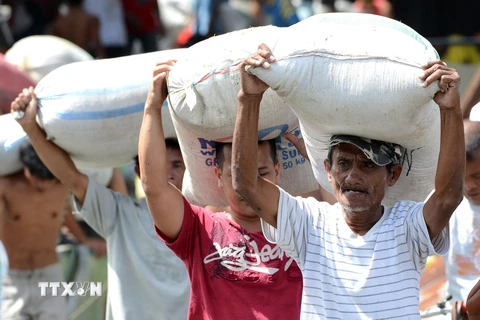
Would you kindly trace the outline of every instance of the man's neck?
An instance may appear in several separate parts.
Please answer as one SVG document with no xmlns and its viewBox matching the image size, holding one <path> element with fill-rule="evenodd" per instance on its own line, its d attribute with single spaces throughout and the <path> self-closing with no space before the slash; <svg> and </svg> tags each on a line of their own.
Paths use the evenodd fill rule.
<svg viewBox="0 0 480 320">
<path fill-rule="evenodd" d="M 248 232 L 260 232 L 261 230 L 261 224 L 260 219 L 258 216 L 252 217 L 248 216 L 244 216 L 233 212 L 229 206 L 226 212 L 228 218 L 232 221 L 236 223 L 246 230 Z"/>
<path fill-rule="evenodd" d="M 381 218 L 383 214 L 384 209 L 382 205 L 362 211 L 353 211 L 349 208 L 342 207 L 342 210 L 344 218 L 347 224 L 354 233 L 360 236 L 364 236 Z"/>
</svg>

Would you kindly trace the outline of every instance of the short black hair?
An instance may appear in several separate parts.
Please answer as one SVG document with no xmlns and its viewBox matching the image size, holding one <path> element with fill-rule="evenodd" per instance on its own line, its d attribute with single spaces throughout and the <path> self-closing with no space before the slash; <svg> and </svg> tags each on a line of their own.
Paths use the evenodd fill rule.
<svg viewBox="0 0 480 320">
<path fill-rule="evenodd" d="M 464 120 L 465 136 L 465 142 L 466 160 L 471 161 L 479 156 L 480 146 L 480 122 L 471 121 L 467 120 Z"/>
<path fill-rule="evenodd" d="M 225 159 L 224 150 L 225 146 L 230 146 L 231 148 L 232 143 L 227 143 L 215 142 L 215 146 L 216 152 L 215 151 L 217 166 L 222 169 Z M 278 163 L 277 151 L 276 146 L 276 140 L 274 139 L 270 139 L 272 140 L 268 140 L 258 141 L 259 145 L 263 144 L 264 143 L 268 143 L 270 148 L 270 155 L 272 159 L 274 164 Z"/>
<path fill-rule="evenodd" d="M 166 139 L 165 140 L 166 148 L 175 149 L 180 151 L 181 150 L 180 147 L 178 140 L 175 138 L 168 138 Z M 135 156 L 133 160 L 134 160 L 136 166 L 139 166 L 139 160 L 138 156 L 139 155 Z"/>
<path fill-rule="evenodd" d="M 31 144 L 28 144 L 20 148 L 20 160 L 25 168 L 31 173 L 31 175 L 41 180 L 55 180 L 56 178 L 43 163 L 38 156 L 35 150 Z"/>
<path fill-rule="evenodd" d="M 180 150 L 180 146 L 178 140 L 175 138 L 169 138 L 165 139 L 166 148 L 175 149 Z"/>
<path fill-rule="evenodd" d="M 64 0 L 64 1 L 67 5 L 71 7 L 74 6 L 80 6 L 82 5 L 84 1 L 82 0 Z"/>
<path fill-rule="evenodd" d="M 334 146 L 330 146 L 328 151 L 327 158 L 327 162 L 328 162 L 330 166 L 332 166 L 333 160 L 333 152 L 334 148 L 338 145 L 332 145 Z M 391 168 L 392 170 L 393 165 L 394 164 L 390 163 L 386 165 L 386 169 L 387 169 L 389 175 L 391 172 Z"/>
</svg>

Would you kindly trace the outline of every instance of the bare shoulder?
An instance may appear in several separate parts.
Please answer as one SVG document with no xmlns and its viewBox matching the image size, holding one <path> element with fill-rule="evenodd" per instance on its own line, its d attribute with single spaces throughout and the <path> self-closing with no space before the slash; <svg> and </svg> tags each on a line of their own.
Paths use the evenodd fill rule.
<svg viewBox="0 0 480 320">
<path fill-rule="evenodd" d="M 0 194 L 4 195 L 7 191 L 12 190 L 12 191 L 18 189 L 19 187 L 22 183 L 24 179 L 23 178 L 23 173 L 17 173 L 12 175 L 4 176 L 0 177 Z"/>
</svg>

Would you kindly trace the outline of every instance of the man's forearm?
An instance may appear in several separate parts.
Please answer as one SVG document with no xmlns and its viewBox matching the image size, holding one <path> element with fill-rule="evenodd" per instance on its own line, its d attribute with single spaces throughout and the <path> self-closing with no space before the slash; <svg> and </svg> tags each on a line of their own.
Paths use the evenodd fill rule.
<svg viewBox="0 0 480 320">
<path fill-rule="evenodd" d="M 430 220 L 429 227 L 432 228 L 431 235 L 435 236 L 446 226 L 453 212 L 462 199 L 463 195 L 463 186 L 465 166 L 465 156 L 464 133 L 461 108 L 459 107 L 440 111 L 441 119 L 441 129 L 440 150 L 435 181 L 435 191 L 437 212 L 435 213 L 435 217 Z"/>
<path fill-rule="evenodd" d="M 74 192 L 76 197 L 83 203 L 84 193 L 83 195 L 77 194 L 78 189 L 77 187 L 79 176 L 85 177 L 83 184 L 88 184 L 88 178 L 80 174 L 75 165 L 67 153 L 59 147 L 50 141 L 46 139 L 46 134 L 37 124 L 28 129 L 28 135 L 32 145 L 35 149 L 39 157 L 45 165 L 52 173 L 52 174 L 72 191 Z M 86 185 L 85 187 L 83 191 L 86 191 Z"/>
<path fill-rule="evenodd" d="M 238 95 L 238 104 L 237 117 L 234 131 L 232 153 L 232 180 L 234 189 L 243 197 L 248 201 L 250 193 L 255 191 L 258 178 L 257 160 L 258 146 L 258 125 L 262 95 L 249 96 L 241 92 Z"/>
<path fill-rule="evenodd" d="M 161 115 L 161 109 L 147 106 L 145 110 L 139 138 L 139 160 L 142 184 L 145 193 L 150 194 L 153 192 L 161 192 L 162 188 L 168 187 L 167 166 L 166 148 Z"/>
<path fill-rule="evenodd" d="M 441 138 L 440 145 L 441 145 L 435 182 L 435 188 L 441 196 L 460 197 L 463 193 L 463 186 L 465 166 L 465 153 L 463 121 L 460 107 L 449 110 L 440 110 L 441 120 Z"/>
</svg>

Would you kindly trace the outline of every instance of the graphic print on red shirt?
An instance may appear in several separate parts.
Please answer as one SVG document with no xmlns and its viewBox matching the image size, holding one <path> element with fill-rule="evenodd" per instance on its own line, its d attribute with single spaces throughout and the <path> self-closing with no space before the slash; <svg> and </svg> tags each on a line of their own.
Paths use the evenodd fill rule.
<svg viewBox="0 0 480 320">
<path fill-rule="evenodd" d="M 261 232 L 249 232 L 228 218 L 225 213 L 214 213 L 208 210 L 191 205 L 185 200 L 184 220 L 180 234 L 174 242 L 169 242 L 157 228 L 157 232 L 175 254 L 183 260 L 188 270 L 191 283 L 191 293 L 189 311 L 189 319 L 225 319 L 225 315 L 233 319 L 298 319 L 300 315 L 302 284 L 301 272 L 296 263 L 277 246 L 267 241 Z"/>
</svg>

